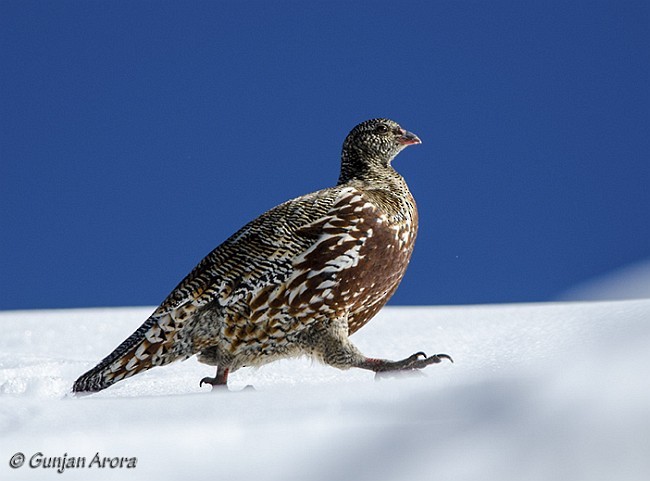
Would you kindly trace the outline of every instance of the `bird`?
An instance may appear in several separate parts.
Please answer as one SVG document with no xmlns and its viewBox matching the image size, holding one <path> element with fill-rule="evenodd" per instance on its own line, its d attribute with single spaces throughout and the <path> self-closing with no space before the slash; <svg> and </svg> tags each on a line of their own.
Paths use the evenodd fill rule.
<svg viewBox="0 0 650 481">
<path fill-rule="evenodd" d="M 397 289 L 410 261 L 418 228 L 418 215 L 415 201 L 404 179 L 392 166 L 393 159 L 406 147 L 421 144 L 420 138 L 388 118 L 375 118 L 356 125 L 343 141 L 339 179 L 336 185 L 289 200 L 269 210 L 247 224 L 208 254 L 173 290 L 138 329 L 94 367 L 79 377 L 73 384 L 72 393 L 94 393 L 146 370 L 196 355 L 199 362 L 216 367 L 216 376 L 201 378 L 199 385 L 212 385 L 212 390 L 227 387 L 228 375 L 243 367 L 264 365 L 278 359 L 306 356 L 339 369 L 359 368 L 373 371 L 378 375 L 400 371 L 414 372 L 446 359 L 453 362 L 448 354 L 426 355 L 422 350 L 398 361 L 367 357 L 350 341 L 350 337 L 376 315 Z"/>
</svg>

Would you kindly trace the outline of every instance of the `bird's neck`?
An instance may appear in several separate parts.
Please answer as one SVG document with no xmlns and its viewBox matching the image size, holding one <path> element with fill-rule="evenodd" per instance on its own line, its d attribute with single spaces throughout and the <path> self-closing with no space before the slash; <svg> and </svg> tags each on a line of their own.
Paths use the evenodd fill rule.
<svg viewBox="0 0 650 481">
<path fill-rule="evenodd" d="M 400 221 L 417 215 L 414 200 L 403 177 L 389 165 L 382 165 L 380 161 L 375 162 L 369 161 L 367 157 L 362 158 L 349 153 L 343 154 L 341 173 L 339 178 L 338 185 L 348 185 L 364 191 L 368 195 L 373 198 L 374 202 L 393 220 Z"/>
<path fill-rule="evenodd" d="M 341 168 L 338 185 L 346 184 L 355 181 L 359 181 L 380 187 L 384 184 L 394 183 L 396 181 L 403 181 L 402 177 L 385 160 L 372 158 L 363 152 L 353 149 L 343 150 L 342 157 Z"/>
</svg>

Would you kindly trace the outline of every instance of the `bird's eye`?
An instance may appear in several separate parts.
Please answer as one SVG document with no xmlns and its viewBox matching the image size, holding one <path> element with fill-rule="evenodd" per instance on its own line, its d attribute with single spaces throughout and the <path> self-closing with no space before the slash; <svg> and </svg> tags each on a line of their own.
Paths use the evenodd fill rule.
<svg viewBox="0 0 650 481">
<path fill-rule="evenodd" d="M 384 124 L 380 124 L 376 126 L 375 130 L 377 133 L 384 134 L 388 132 L 389 130 L 389 128 Z"/>
</svg>

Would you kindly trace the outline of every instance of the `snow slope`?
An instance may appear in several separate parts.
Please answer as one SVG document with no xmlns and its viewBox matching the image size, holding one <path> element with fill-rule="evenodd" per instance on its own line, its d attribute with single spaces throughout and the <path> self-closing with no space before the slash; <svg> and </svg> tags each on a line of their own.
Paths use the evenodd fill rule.
<svg viewBox="0 0 650 481">
<path fill-rule="evenodd" d="M 594 278 L 589 279 L 572 287 L 560 295 L 558 300 L 563 301 L 606 300 L 617 300 L 650 298 L 650 258 L 624 266 Z"/>
<path fill-rule="evenodd" d="M 0 312 L 0 479 L 68 479 L 317 480 L 646 480 L 650 478 L 650 300 L 632 301 L 451 307 L 386 308 L 353 338 L 365 354 L 399 359 L 419 350 L 452 354 L 456 362 L 430 366 L 424 376 L 373 381 L 373 374 L 359 370 L 343 372 L 302 359 L 278 362 L 256 370 L 244 369 L 231 375 L 233 392 L 210 393 L 198 386 L 199 379 L 214 372 L 193 359 L 150 371 L 91 396 L 76 399 L 66 394 L 75 378 L 106 355 L 147 317 L 150 308 Z M 29 468 L 29 459 L 39 451 L 46 457 L 85 457 L 88 464 L 94 456 L 137 458 L 136 468 L 84 467 L 57 473 L 55 469 Z M 10 458 L 19 451 L 27 457 L 27 464 L 15 470 L 9 466 Z"/>
</svg>

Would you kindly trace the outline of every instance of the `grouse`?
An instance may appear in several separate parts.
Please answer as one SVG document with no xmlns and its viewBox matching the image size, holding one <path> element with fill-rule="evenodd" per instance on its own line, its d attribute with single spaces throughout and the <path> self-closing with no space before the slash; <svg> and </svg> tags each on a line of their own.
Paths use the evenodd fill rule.
<svg viewBox="0 0 650 481">
<path fill-rule="evenodd" d="M 416 370 L 450 357 L 444 353 L 428 357 L 421 351 L 399 361 L 365 357 L 349 340 L 349 336 L 366 324 L 384 305 L 396 290 L 410 261 L 418 226 L 416 205 L 404 179 L 391 166 L 392 161 L 405 147 L 421 143 L 420 138 L 389 119 L 380 118 L 362 122 L 350 132 L 343 143 L 340 175 L 337 185 L 287 201 L 268 211 L 246 225 L 211 252 L 190 272 L 141 326 L 95 367 L 81 376 L 73 385 L 73 392 L 95 392 L 150 368 L 189 358 L 196 353 L 200 362 L 217 367 L 215 378 L 207 377 L 199 381 L 217 387 L 226 385 L 229 373 L 245 366 L 259 366 L 281 358 L 306 355 L 343 370 L 354 367 L 377 372 Z"/>
</svg>

